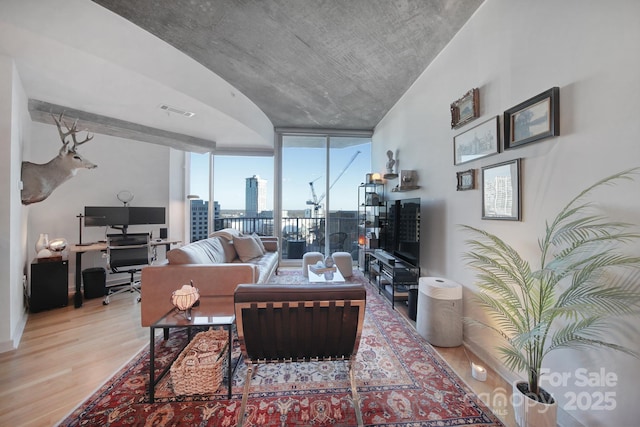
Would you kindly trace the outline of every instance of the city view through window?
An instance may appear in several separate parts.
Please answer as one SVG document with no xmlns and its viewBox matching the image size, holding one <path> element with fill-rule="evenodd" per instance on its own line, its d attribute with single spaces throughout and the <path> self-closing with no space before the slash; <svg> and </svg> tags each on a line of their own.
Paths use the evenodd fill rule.
<svg viewBox="0 0 640 427">
<path fill-rule="evenodd" d="M 283 138 L 282 159 L 282 182 L 281 186 L 282 208 L 280 219 L 282 240 L 281 247 L 283 259 L 299 259 L 307 251 L 331 252 L 346 251 L 357 257 L 357 189 L 371 169 L 370 138 L 310 136 Z M 274 158 L 258 156 L 214 156 L 213 167 L 214 226 L 216 230 L 229 227 L 237 229 L 244 233 L 257 233 L 261 235 L 276 235 L 274 216 Z M 199 240 L 208 236 L 209 194 L 209 154 L 192 154 L 190 172 L 190 194 L 198 195 L 199 199 L 190 201 L 191 211 L 191 241 Z"/>
</svg>

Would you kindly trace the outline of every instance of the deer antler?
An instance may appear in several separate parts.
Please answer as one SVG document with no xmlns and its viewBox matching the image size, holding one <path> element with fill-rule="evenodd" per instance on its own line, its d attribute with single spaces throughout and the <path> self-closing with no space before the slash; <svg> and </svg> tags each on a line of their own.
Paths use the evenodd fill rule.
<svg viewBox="0 0 640 427">
<path fill-rule="evenodd" d="M 76 137 L 77 131 L 78 133 L 77 126 L 78 119 L 76 119 L 70 128 L 63 120 L 64 112 L 60 114 L 59 118 L 52 114 L 54 120 L 58 129 L 59 134 L 63 144 L 71 151 L 75 151 L 78 146 L 83 144 L 93 139 L 93 135 L 91 135 L 87 130 L 87 135 L 85 139 L 81 141 L 77 141 Z M 65 138 L 70 135 L 74 144 L 70 147 L 72 148 L 68 148 L 69 143 Z M 64 132 L 61 127 L 61 122 L 66 128 L 68 132 Z"/>
</svg>

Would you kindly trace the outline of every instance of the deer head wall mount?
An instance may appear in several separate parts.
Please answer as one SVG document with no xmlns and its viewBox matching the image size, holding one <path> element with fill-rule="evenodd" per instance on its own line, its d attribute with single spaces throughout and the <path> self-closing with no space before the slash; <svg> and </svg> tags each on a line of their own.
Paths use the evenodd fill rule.
<svg viewBox="0 0 640 427">
<path fill-rule="evenodd" d="M 63 120 L 63 113 L 58 117 L 52 114 L 57 127 L 63 145 L 60 150 L 58 155 L 50 161 L 44 164 L 37 164 L 29 162 L 22 162 L 21 178 L 24 186 L 21 194 L 22 204 L 27 205 L 45 200 L 51 194 L 53 190 L 76 174 L 78 170 L 83 168 L 90 169 L 98 167 L 80 155 L 77 151 L 77 147 L 91 140 L 94 136 L 88 133 L 83 141 L 77 141 L 77 118 L 70 128 Z M 61 128 L 63 124 L 67 131 Z"/>
</svg>

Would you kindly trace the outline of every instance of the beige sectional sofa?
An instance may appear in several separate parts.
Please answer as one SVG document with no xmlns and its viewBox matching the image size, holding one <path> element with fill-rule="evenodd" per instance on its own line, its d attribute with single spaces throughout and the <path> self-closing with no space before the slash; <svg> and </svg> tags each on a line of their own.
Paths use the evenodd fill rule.
<svg viewBox="0 0 640 427">
<path fill-rule="evenodd" d="M 237 284 L 258 284 L 267 283 L 278 267 L 278 238 L 271 236 L 244 235 L 233 229 L 226 229 L 211 234 L 211 237 L 172 250 L 167 253 L 167 262 L 162 265 L 154 265 L 143 268 L 141 279 L 141 323 L 143 327 L 150 326 L 173 307 L 170 300 L 172 292 L 193 281 L 194 286 L 198 288 L 203 302 L 207 304 L 207 309 L 224 314 L 233 314 L 233 296 Z"/>
</svg>

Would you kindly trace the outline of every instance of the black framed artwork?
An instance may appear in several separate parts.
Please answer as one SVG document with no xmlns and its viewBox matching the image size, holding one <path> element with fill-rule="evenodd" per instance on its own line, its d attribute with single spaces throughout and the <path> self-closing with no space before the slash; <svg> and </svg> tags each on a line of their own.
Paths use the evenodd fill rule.
<svg viewBox="0 0 640 427">
<path fill-rule="evenodd" d="M 559 111 L 559 87 L 554 87 L 521 103 L 509 109 L 504 112 L 504 146 L 505 150 L 519 147 L 526 144 L 548 138 L 552 136 L 557 136 L 560 134 Z"/>
<path fill-rule="evenodd" d="M 520 170 L 521 158 L 512 160 L 488 166 L 482 167 L 482 219 L 509 220 L 519 221 L 521 218 Z"/>
<path fill-rule="evenodd" d="M 499 153 L 500 149 L 500 138 L 499 115 L 494 117 L 455 136 L 453 141 L 454 155 L 454 165 L 458 165 L 482 158 L 491 155 Z"/>
</svg>

